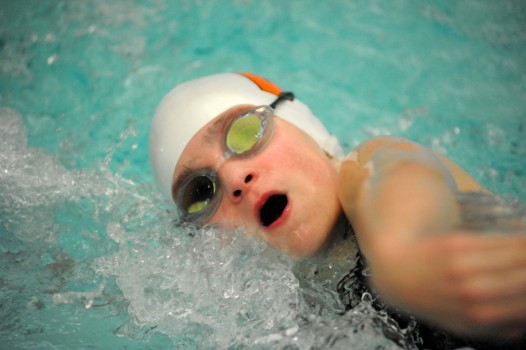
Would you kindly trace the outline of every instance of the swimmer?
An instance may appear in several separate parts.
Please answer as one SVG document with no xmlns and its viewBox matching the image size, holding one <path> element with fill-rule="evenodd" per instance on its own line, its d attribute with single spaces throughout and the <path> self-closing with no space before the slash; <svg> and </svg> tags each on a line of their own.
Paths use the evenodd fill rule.
<svg viewBox="0 0 526 350">
<path fill-rule="evenodd" d="M 452 161 L 418 144 L 393 136 L 376 137 L 361 144 L 345 157 L 337 139 L 330 134 L 305 104 L 269 81 L 250 73 L 226 73 L 204 77 L 177 86 L 161 102 L 153 119 L 150 137 L 150 158 L 154 172 L 164 193 L 175 202 L 181 220 L 198 225 L 217 224 L 225 228 L 243 227 L 294 258 L 301 259 L 323 255 L 341 242 L 341 230 L 336 229 L 343 220 L 353 227 L 361 251 L 371 272 L 369 283 L 386 303 L 442 329 L 464 336 L 518 338 L 526 333 L 526 239 L 524 222 L 517 221 L 513 229 L 520 234 L 508 235 L 493 226 L 493 235 L 481 235 L 464 225 L 460 193 L 489 194 L 483 186 Z"/>
</svg>

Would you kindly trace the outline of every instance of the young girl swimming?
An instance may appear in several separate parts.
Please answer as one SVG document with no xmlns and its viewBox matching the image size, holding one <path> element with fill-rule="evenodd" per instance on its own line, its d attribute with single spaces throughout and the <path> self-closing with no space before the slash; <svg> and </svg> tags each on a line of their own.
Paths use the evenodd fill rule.
<svg viewBox="0 0 526 350">
<path fill-rule="evenodd" d="M 224 228 L 243 227 L 294 258 L 301 259 L 323 255 L 341 243 L 340 223 L 344 217 L 351 225 L 371 273 L 369 282 L 384 302 L 445 330 L 468 336 L 520 337 L 526 330 L 526 235 L 505 235 L 500 226 L 486 228 L 495 231 L 493 235 L 480 235 L 467 226 L 464 212 L 466 192 L 482 198 L 487 191 L 474 179 L 453 162 L 418 144 L 391 136 L 379 137 L 366 141 L 344 158 L 338 142 L 304 104 L 272 83 L 250 73 L 226 73 L 201 78 L 179 85 L 162 100 L 152 123 L 150 142 L 150 157 L 154 171 L 164 192 L 174 201 L 182 220 L 199 225 L 217 224 Z M 526 231 L 524 223 L 517 219 L 507 226 L 518 233 Z"/>
</svg>

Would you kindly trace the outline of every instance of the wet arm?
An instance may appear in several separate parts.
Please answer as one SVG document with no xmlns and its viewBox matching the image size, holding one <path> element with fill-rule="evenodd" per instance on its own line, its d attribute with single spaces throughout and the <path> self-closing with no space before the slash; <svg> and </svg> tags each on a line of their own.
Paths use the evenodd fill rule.
<svg viewBox="0 0 526 350">
<path fill-rule="evenodd" d="M 478 182 L 453 162 L 420 145 L 398 137 L 386 136 L 371 139 L 354 150 L 341 165 L 340 174 L 340 197 L 344 211 L 357 232 L 361 247 L 366 256 L 371 245 L 376 241 L 380 244 L 385 244 L 392 240 L 396 242 L 413 240 L 432 233 L 445 230 L 458 224 L 459 218 L 455 197 L 455 191 L 487 191 Z"/>
<path fill-rule="evenodd" d="M 464 334 L 504 334 L 511 335 L 523 332 L 526 322 L 526 237 L 494 235 L 484 237 L 456 229 L 460 219 L 455 196 L 456 191 L 486 191 L 481 185 L 454 163 L 421 146 L 402 139 L 391 137 L 381 137 L 367 142 L 356 149 L 340 167 L 340 196 L 344 210 L 355 229 L 360 246 L 372 270 L 372 283 L 381 296 L 389 303 L 445 328 Z"/>
</svg>

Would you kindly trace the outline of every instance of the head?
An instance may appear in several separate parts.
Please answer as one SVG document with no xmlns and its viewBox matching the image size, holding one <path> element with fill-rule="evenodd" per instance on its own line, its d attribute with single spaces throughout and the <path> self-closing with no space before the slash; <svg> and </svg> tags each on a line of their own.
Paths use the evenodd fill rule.
<svg viewBox="0 0 526 350">
<path fill-rule="evenodd" d="M 201 224 L 219 224 L 225 228 L 242 227 L 261 236 L 273 246 L 295 257 L 311 256 L 323 249 L 340 214 L 337 190 L 337 175 L 334 159 L 341 156 L 341 149 L 335 138 L 327 132 L 321 123 L 304 104 L 297 100 L 284 100 L 274 105 L 274 109 L 265 106 L 271 105 L 282 92 L 278 87 L 256 76 L 247 74 L 228 73 L 210 76 L 185 83 L 172 90 L 162 101 L 155 115 L 150 136 L 150 157 L 154 171 L 165 193 L 176 203 L 182 219 Z"/>
</svg>

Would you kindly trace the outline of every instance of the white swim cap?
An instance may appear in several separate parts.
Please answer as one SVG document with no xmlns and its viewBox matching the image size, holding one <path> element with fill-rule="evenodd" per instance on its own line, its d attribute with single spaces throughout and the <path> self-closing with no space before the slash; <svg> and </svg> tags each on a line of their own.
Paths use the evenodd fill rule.
<svg viewBox="0 0 526 350">
<path fill-rule="evenodd" d="M 186 82 L 176 87 L 164 97 L 156 111 L 151 125 L 149 147 L 150 160 L 156 177 L 166 195 L 172 199 L 172 177 L 177 162 L 185 147 L 196 133 L 209 122 L 221 113 L 234 106 L 242 104 L 265 105 L 271 104 L 282 91 L 274 84 L 256 75 L 249 73 L 225 73 L 212 75 Z M 321 122 L 313 114 L 307 106 L 297 99 L 278 104 L 276 115 L 298 127 L 308 134 L 330 155 L 336 157 L 341 157 L 343 152 L 338 140 L 328 132 Z"/>
</svg>

